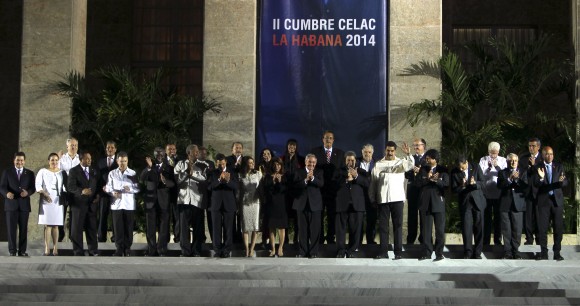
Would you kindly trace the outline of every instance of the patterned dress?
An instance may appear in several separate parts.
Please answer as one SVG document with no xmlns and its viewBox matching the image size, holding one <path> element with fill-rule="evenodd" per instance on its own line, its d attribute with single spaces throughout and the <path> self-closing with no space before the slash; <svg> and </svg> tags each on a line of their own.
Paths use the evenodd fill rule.
<svg viewBox="0 0 580 306">
<path fill-rule="evenodd" d="M 245 174 L 240 174 L 239 180 L 240 186 L 238 196 L 238 202 L 240 210 L 242 214 L 242 231 L 245 232 L 259 231 L 260 229 L 259 223 L 260 209 L 259 185 L 263 176 L 260 171 L 255 171 Z"/>
</svg>

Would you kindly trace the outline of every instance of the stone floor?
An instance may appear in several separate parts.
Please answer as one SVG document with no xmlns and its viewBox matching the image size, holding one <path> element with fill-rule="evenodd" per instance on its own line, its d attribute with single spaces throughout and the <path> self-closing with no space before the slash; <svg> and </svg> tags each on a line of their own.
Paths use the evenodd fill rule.
<svg viewBox="0 0 580 306">
<path fill-rule="evenodd" d="M 291 258 L 292 246 L 287 247 L 288 256 L 281 258 L 264 257 L 267 251 L 259 250 L 257 258 L 234 257 L 225 259 L 208 257 L 189 258 L 177 257 L 82 257 L 62 256 L 69 251 L 70 244 L 62 243 L 60 256 L 41 256 L 42 246 L 33 242 L 29 248 L 30 257 L 0 256 L 0 304 L 11 305 L 43 304 L 48 305 L 106 305 L 149 304 L 172 305 L 184 304 L 217 305 L 425 305 L 429 304 L 482 305 L 580 305 L 580 246 L 564 246 L 562 250 L 565 261 L 508 260 L 496 259 L 497 247 L 486 248 L 483 260 L 460 260 L 462 251 L 459 245 L 447 245 L 445 253 L 447 259 L 440 261 L 418 261 L 414 253 L 419 252 L 418 246 L 406 246 L 405 258 L 401 260 L 361 258 L 331 258 L 334 252 L 333 246 L 324 246 L 320 254 L 329 257 L 315 259 Z M 531 258 L 538 246 L 523 246 L 521 250 Z M 373 246 L 362 246 L 360 255 L 370 256 L 374 253 Z M 104 256 L 115 248 L 112 243 L 100 244 Z M 139 255 L 147 247 L 143 244 L 135 244 L 133 255 Z M 178 256 L 178 246 L 171 244 L 171 255 Z M 243 250 L 237 249 L 233 255 L 240 256 Z"/>
</svg>

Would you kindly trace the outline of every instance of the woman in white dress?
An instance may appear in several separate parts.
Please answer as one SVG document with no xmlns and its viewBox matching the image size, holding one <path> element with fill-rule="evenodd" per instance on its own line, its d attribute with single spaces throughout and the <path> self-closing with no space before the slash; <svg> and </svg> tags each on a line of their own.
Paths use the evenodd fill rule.
<svg viewBox="0 0 580 306">
<path fill-rule="evenodd" d="M 39 224 L 45 225 L 44 232 L 44 239 L 45 245 L 44 256 L 53 255 L 58 255 L 58 226 L 63 226 L 63 207 L 60 203 L 60 196 L 63 191 L 64 186 L 64 181 L 66 178 L 66 173 L 59 168 L 59 156 L 55 153 L 51 153 L 48 158 L 49 164 L 48 168 L 40 169 L 36 177 L 35 185 L 37 191 L 40 195 L 39 200 Z M 52 239 L 53 246 L 52 253 L 50 253 L 49 242 Z"/>
<path fill-rule="evenodd" d="M 238 197 L 238 201 L 242 214 L 242 225 L 243 237 L 246 253 L 246 257 L 253 257 L 257 234 L 260 229 L 259 225 L 260 207 L 260 199 L 258 189 L 262 176 L 261 172 L 255 170 L 255 160 L 251 157 L 244 157 L 244 161 L 242 165 L 242 172 L 239 176 L 239 183 L 240 185 Z M 250 231 L 251 233 L 251 244 L 249 241 Z"/>
</svg>

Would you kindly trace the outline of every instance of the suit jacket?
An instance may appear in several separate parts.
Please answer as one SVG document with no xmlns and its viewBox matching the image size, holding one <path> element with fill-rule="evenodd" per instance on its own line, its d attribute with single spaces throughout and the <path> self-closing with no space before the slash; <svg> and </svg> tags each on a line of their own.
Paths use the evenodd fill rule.
<svg viewBox="0 0 580 306">
<path fill-rule="evenodd" d="M 242 169 L 241 168 L 241 163 L 237 165 L 236 164 L 237 159 L 235 155 L 232 154 L 232 155 L 226 157 L 226 164 L 228 168 L 231 168 L 234 173 L 240 173 Z M 243 155 L 239 158 L 243 159 Z"/>
<path fill-rule="evenodd" d="M 548 175 L 545 168 L 545 164 L 543 161 L 535 166 L 533 187 L 535 196 L 537 200 L 538 205 L 549 205 L 549 192 L 553 191 L 554 196 L 557 206 L 564 206 L 564 198 L 562 188 L 568 185 L 568 179 L 566 178 L 560 183 L 559 178 L 564 172 L 563 166 L 560 164 L 552 161 L 552 182 L 548 182 Z M 543 168 L 545 175 L 544 179 L 541 182 L 539 176 L 537 173 L 537 168 Z"/>
<path fill-rule="evenodd" d="M 82 205 L 88 205 L 90 211 L 96 211 L 97 209 L 96 204 L 92 205 L 95 199 L 99 193 L 97 187 L 100 177 L 97 170 L 93 167 L 89 167 L 89 179 L 87 179 L 84 170 L 80 164 L 70 169 L 69 173 L 67 185 L 67 190 L 72 196 L 73 201 L 72 205 L 79 207 Z M 82 195 L 82 190 L 86 188 L 90 188 L 92 192 L 91 195 Z"/>
<path fill-rule="evenodd" d="M 543 160 L 541 153 L 542 152 L 538 153 L 533 167 L 529 164 L 529 158 L 531 155 L 529 152 L 524 154 L 519 157 L 518 168 L 521 171 L 525 171 L 528 178 L 528 185 L 527 189 L 526 194 L 528 200 L 535 200 L 535 195 L 534 190 L 532 182 L 533 182 L 533 177 L 536 172 L 536 168 L 535 166 L 544 161 Z"/>
<path fill-rule="evenodd" d="M 322 193 L 325 198 L 330 198 L 334 199 L 338 190 L 338 183 L 336 180 L 336 173 L 340 168 L 345 166 L 344 151 L 335 147 L 332 148 L 330 163 L 327 162 L 326 154 L 326 150 L 323 146 L 319 146 L 312 149 L 310 152 L 316 156 L 317 160 L 316 169 L 319 169 L 323 171 L 324 181 L 324 186 L 322 189 Z"/>
<path fill-rule="evenodd" d="M 319 169 L 314 169 L 314 179 L 305 183 L 304 181 L 307 175 L 306 169 L 303 169 L 295 173 L 292 183 L 295 191 L 295 197 L 292 208 L 298 211 L 304 211 L 308 202 L 311 211 L 322 211 L 323 207 L 321 189 L 325 185 L 324 173 Z"/>
<path fill-rule="evenodd" d="M 226 167 L 226 171 L 230 173 L 230 178 L 229 182 L 220 182 L 219 180 L 222 170 L 218 168 L 210 172 L 209 179 L 210 183 L 209 188 L 212 192 L 210 210 L 213 211 L 218 211 L 223 208 L 227 212 L 235 212 L 237 208 L 236 201 L 236 192 L 238 185 L 238 177 L 233 168 L 229 167 Z"/>
<path fill-rule="evenodd" d="M 29 212 L 31 211 L 30 200 L 30 195 L 34 194 L 35 190 L 35 176 L 34 172 L 24 167 L 19 180 L 17 175 L 16 168 L 12 166 L 4 171 L 0 180 L 0 192 L 5 199 L 4 204 L 4 211 L 20 211 Z M 21 190 L 26 190 L 29 195 L 23 198 L 20 196 Z M 10 192 L 14 194 L 14 199 L 8 199 L 6 193 Z"/>
<path fill-rule="evenodd" d="M 419 211 L 428 211 L 430 207 L 432 213 L 445 212 L 445 207 L 444 196 L 445 190 L 449 185 L 449 177 L 447 169 L 443 166 L 437 164 L 435 172 L 439 174 L 439 178 L 435 183 L 428 178 L 428 173 L 432 170 L 430 166 L 425 165 L 421 167 L 420 171 L 415 177 L 414 182 L 415 186 L 419 188 Z"/>
<path fill-rule="evenodd" d="M 107 157 L 105 157 L 98 160 L 97 165 L 98 171 L 100 175 L 99 178 L 98 185 L 97 187 L 102 198 L 103 196 L 108 197 L 109 195 L 105 192 L 103 190 L 103 186 L 105 186 L 107 182 L 109 172 L 119 167 L 116 161 L 116 158 L 113 158 L 113 162 L 109 168 L 107 161 Z"/>
<path fill-rule="evenodd" d="M 352 203 L 354 211 L 365 212 L 365 198 L 368 198 L 368 189 L 370 182 L 370 174 L 361 168 L 357 168 L 358 177 L 350 182 L 347 181 L 348 174 L 347 169 L 348 168 L 344 167 L 339 170 L 339 172 L 337 180 L 339 184 L 336 201 L 336 212 L 347 212 L 350 203 Z"/>
<path fill-rule="evenodd" d="M 425 155 L 423 154 L 420 158 L 415 154 L 413 154 L 414 164 L 414 166 L 419 167 L 423 166 L 426 164 Z M 411 184 L 413 181 L 415 176 L 414 173 L 413 168 L 405 173 L 405 177 Z M 411 186 L 413 186 L 414 187 L 412 183 Z"/>
<path fill-rule="evenodd" d="M 372 171 L 375 166 L 376 162 L 374 159 L 371 159 L 369 166 L 368 171 L 365 171 L 365 170 L 361 168 L 362 157 L 358 157 L 356 161 L 356 163 L 355 167 L 367 173 L 365 174 L 369 179 L 369 183 L 370 181 Z M 366 186 L 362 186 L 364 191 L 366 205 L 369 206 L 372 204 L 369 196 L 369 192 L 368 191 L 369 187 L 368 185 Z"/>
<path fill-rule="evenodd" d="M 462 211 L 472 198 L 479 211 L 484 211 L 486 204 L 486 200 L 483 191 L 485 183 L 482 171 L 479 167 L 469 163 L 468 166 L 468 176 L 466 186 L 463 186 L 463 181 L 465 177 L 465 173 L 458 168 L 453 169 L 450 176 L 451 184 L 451 188 L 453 192 L 458 194 L 458 201 Z M 472 178 L 475 180 L 475 185 L 469 184 Z"/>
<path fill-rule="evenodd" d="M 505 212 L 509 212 L 513 206 L 515 210 L 520 212 L 526 210 L 526 194 L 528 190 L 528 180 L 527 171 L 518 168 L 520 174 L 518 179 L 514 181 L 510 181 L 509 178 L 512 173 L 512 169 L 508 168 L 501 170 L 498 175 L 498 187 L 501 191 L 500 202 L 500 211 Z"/>
<path fill-rule="evenodd" d="M 169 198 L 170 188 L 175 187 L 174 174 L 174 170 L 165 162 L 161 164 L 161 168 L 159 170 L 156 163 L 152 165 L 151 169 L 145 168 L 142 172 L 140 178 L 141 181 L 145 186 L 144 202 L 147 209 L 150 209 L 154 207 L 156 202 L 158 202 L 161 209 L 169 209 Z M 165 176 L 165 184 L 161 180 L 160 175 Z"/>
</svg>

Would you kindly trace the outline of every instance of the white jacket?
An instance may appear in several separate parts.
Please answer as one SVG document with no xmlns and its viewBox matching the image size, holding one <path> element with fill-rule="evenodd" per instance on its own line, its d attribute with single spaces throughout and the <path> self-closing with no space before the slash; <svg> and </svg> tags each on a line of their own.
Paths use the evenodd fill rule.
<svg viewBox="0 0 580 306">
<path fill-rule="evenodd" d="M 177 162 L 175 166 L 174 171 L 176 183 L 178 187 L 178 193 L 177 204 L 188 205 L 192 205 L 203 209 L 207 208 L 206 201 L 203 201 L 203 197 L 205 192 L 205 186 L 200 186 L 201 183 L 206 181 L 206 172 L 196 165 L 195 164 L 191 165 L 188 159 Z M 190 176 L 190 167 L 193 167 L 193 174 Z"/>
<path fill-rule="evenodd" d="M 406 201 L 405 184 L 405 172 L 414 168 L 414 159 L 410 154 L 401 159 L 397 157 L 393 160 L 388 160 L 384 159 L 377 161 L 371 173 L 371 182 L 369 188 L 369 195 L 371 202 L 379 204 L 402 201 Z"/>
</svg>

